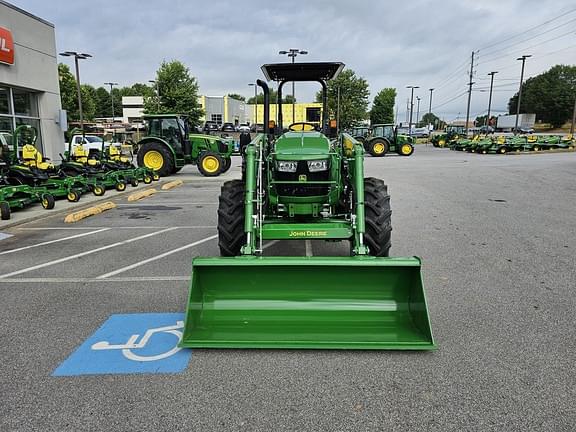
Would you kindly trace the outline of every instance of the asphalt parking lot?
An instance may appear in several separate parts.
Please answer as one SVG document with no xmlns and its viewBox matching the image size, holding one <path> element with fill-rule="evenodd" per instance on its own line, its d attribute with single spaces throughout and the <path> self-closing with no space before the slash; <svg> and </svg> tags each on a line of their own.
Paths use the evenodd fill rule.
<svg viewBox="0 0 576 432">
<path fill-rule="evenodd" d="M 173 178 L 185 180 L 183 186 L 137 202 L 127 202 L 124 196 L 113 197 L 117 208 L 74 224 L 64 224 L 61 214 L 1 231 L 12 236 L 0 240 L 0 290 L 2 309 L 0 316 L 0 431 L 149 430 L 251 430 L 266 431 L 297 430 L 356 431 L 362 430 L 513 431 L 537 430 L 572 431 L 576 422 L 576 302 L 574 292 L 576 285 L 576 153 L 509 155 L 476 155 L 419 145 L 413 157 L 366 158 L 366 175 L 383 178 L 389 184 L 393 213 L 393 256 L 420 255 L 432 326 L 438 349 L 432 352 L 253 350 L 194 350 L 185 369 L 178 373 L 53 376 L 54 370 L 113 314 L 185 312 L 192 256 L 217 256 L 216 217 L 219 188 L 224 180 L 239 177 L 239 157 L 225 176 L 207 181 L 191 165 Z M 266 255 L 345 255 L 349 246 L 342 244 L 297 241 L 272 243 L 266 249 Z"/>
</svg>

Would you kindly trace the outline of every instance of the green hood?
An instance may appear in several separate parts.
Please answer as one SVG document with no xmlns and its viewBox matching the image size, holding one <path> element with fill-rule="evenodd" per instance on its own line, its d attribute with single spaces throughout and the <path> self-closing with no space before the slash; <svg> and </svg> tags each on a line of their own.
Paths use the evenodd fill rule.
<svg viewBox="0 0 576 432">
<path fill-rule="evenodd" d="M 303 160 L 326 159 L 329 157 L 330 149 L 330 142 L 328 138 L 320 132 L 309 131 L 299 132 L 286 132 L 276 140 L 275 147 L 276 159 L 281 160 Z"/>
</svg>

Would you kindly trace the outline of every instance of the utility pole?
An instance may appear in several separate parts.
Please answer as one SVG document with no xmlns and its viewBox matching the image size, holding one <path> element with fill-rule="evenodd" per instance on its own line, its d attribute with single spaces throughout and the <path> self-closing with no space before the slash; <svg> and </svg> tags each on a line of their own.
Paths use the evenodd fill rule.
<svg viewBox="0 0 576 432">
<path fill-rule="evenodd" d="M 532 56 L 530 55 L 524 55 L 521 57 L 517 58 L 517 60 L 521 60 L 522 62 L 521 74 L 519 92 L 517 104 L 517 108 L 515 124 L 514 133 L 517 133 L 518 129 L 518 124 L 519 118 L 520 108 L 522 93 L 522 88 L 524 71 L 526 58 L 528 58 Z"/>
<path fill-rule="evenodd" d="M 429 109 L 428 113 L 431 114 L 432 100 L 432 95 L 434 88 L 430 88 L 429 90 L 430 92 L 429 105 Z"/>
<path fill-rule="evenodd" d="M 114 100 L 113 91 L 113 86 L 118 85 L 118 83 L 112 82 L 107 82 L 103 84 L 105 85 L 109 85 L 110 87 L 111 102 L 112 112 L 112 124 L 116 123 L 115 122 Z"/>
<path fill-rule="evenodd" d="M 278 52 L 281 55 L 287 55 L 292 58 L 292 63 L 294 63 L 297 55 L 304 55 L 308 54 L 308 51 L 297 49 L 290 49 L 287 51 L 283 50 Z M 296 123 L 295 116 L 295 83 L 296 82 L 292 81 L 292 96 L 293 100 L 292 105 L 292 123 Z M 266 124 L 265 127 L 267 127 Z"/>
<path fill-rule="evenodd" d="M 474 83 L 472 80 L 473 78 L 473 72 L 474 60 L 475 52 L 473 51 L 471 55 L 471 63 L 468 87 L 469 85 L 468 96 L 467 106 L 466 123 L 465 127 L 466 133 L 466 135 L 468 135 L 469 127 L 468 129 L 470 110 L 471 97 L 472 91 L 472 87 Z"/>
<path fill-rule="evenodd" d="M 572 119 L 570 133 L 574 139 L 575 126 L 576 120 L 576 97 L 575 100 L 574 106 Z"/>
<path fill-rule="evenodd" d="M 257 133 L 257 118 L 258 120 L 257 113 L 258 104 L 257 101 L 257 84 L 253 83 L 249 83 L 248 86 L 254 86 L 254 122 L 256 130 Z"/>
<path fill-rule="evenodd" d="M 488 128 L 490 125 L 491 106 L 492 96 L 493 87 L 494 75 L 499 72 L 493 71 L 488 74 L 489 76 L 490 74 L 491 78 L 488 107 L 486 125 L 487 126 L 486 130 L 488 131 Z"/>
<path fill-rule="evenodd" d="M 410 100 L 411 99 L 407 98 L 406 105 L 406 121 L 408 124 L 409 118 L 410 104 Z"/>
<path fill-rule="evenodd" d="M 419 122 L 419 118 L 420 102 L 421 98 L 418 96 L 416 97 L 417 101 L 417 111 L 416 124 L 417 126 Z"/>
<path fill-rule="evenodd" d="M 79 64 L 78 59 L 87 59 L 93 56 L 89 54 L 69 51 L 66 51 L 59 54 L 59 55 L 68 57 L 72 55 L 75 59 L 75 66 L 76 80 L 79 110 L 80 124 L 82 131 L 83 138 L 85 134 L 84 129 L 83 113 L 82 104 L 81 90 L 79 68 Z"/>
<path fill-rule="evenodd" d="M 409 136 L 412 136 L 412 129 L 413 109 L 413 103 L 414 89 L 416 89 L 421 88 L 418 86 L 406 86 L 406 88 L 410 88 L 411 89 L 410 108 L 409 127 Z"/>
</svg>

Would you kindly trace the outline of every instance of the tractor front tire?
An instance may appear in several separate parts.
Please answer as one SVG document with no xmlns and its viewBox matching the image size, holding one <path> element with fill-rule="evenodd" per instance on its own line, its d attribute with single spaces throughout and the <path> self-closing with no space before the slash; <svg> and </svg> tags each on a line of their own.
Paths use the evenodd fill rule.
<svg viewBox="0 0 576 432">
<path fill-rule="evenodd" d="M 161 176 L 169 176 L 174 172 L 175 164 L 172 154 L 166 146 L 158 142 L 150 142 L 143 144 L 139 150 L 137 157 L 138 166 L 148 168 L 153 170 Z"/>
<path fill-rule="evenodd" d="M 388 193 L 386 184 L 382 180 L 369 177 L 364 179 L 365 224 L 365 231 L 364 240 L 369 249 L 371 256 L 381 257 L 385 257 L 389 256 L 389 250 L 391 246 L 391 233 L 392 229 L 391 220 L 391 216 L 390 197 Z"/>
<path fill-rule="evenodd" d="M 217 153 L 210 151 L 205 151 L 200 154 L 198 161 L 198 169 L 200 173 L 204 176 L 209 177 L 213 177 L 218 176 L 221 172 L 222 168 L 224 164 L 222 157 Z"/>
<path fill-rule="evenodd" d="M 389 148 L 389 142 L 385 139 L 379 138 L 375 138 L 367 143 L 369 153 L 375 157 L 382 157 L 388 152 Z"/>
<path fill-rule="evenodd" d="M 67 194 L 67 200 L 70 202 L 78 202 L 80 199 L 80 195 L 81 195 L 77 190 L 73 189 L 71 189 Z"/>
<path fill-rule="evenodd" d="M 241 248 L 246 242 L 246 234 L 244 231 L 244 223 L 245 219 L 244 208 L 244 200 L 245 186 L 243 181 L 239 180 L 233 180 L 224 183 L 221 188 L 221 193 L 219 198 L 218 217 L 218 242 L 221 256 L 236 256 L 240 255 Z"/>
<path fill-rule="evenodd" d="M 399 153 L 402 156 L 411 156 L 414 152 L 414 147 L 412 144 L 408 143 L 405 143 L 400 145 L 398 154 Z"/>
</svg>

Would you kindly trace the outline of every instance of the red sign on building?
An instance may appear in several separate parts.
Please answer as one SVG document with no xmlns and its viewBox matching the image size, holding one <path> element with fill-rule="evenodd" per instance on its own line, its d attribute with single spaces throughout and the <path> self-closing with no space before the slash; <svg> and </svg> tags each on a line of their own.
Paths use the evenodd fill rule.
<svg viewBox="0 0 576 432">
<path fill-rule="evenodd" d="M 4 28 L 0 27 L 0 63 L 12 65 L 14 64 L 14 44 L 12 34 L 10 31 Z"/>
</svg>

